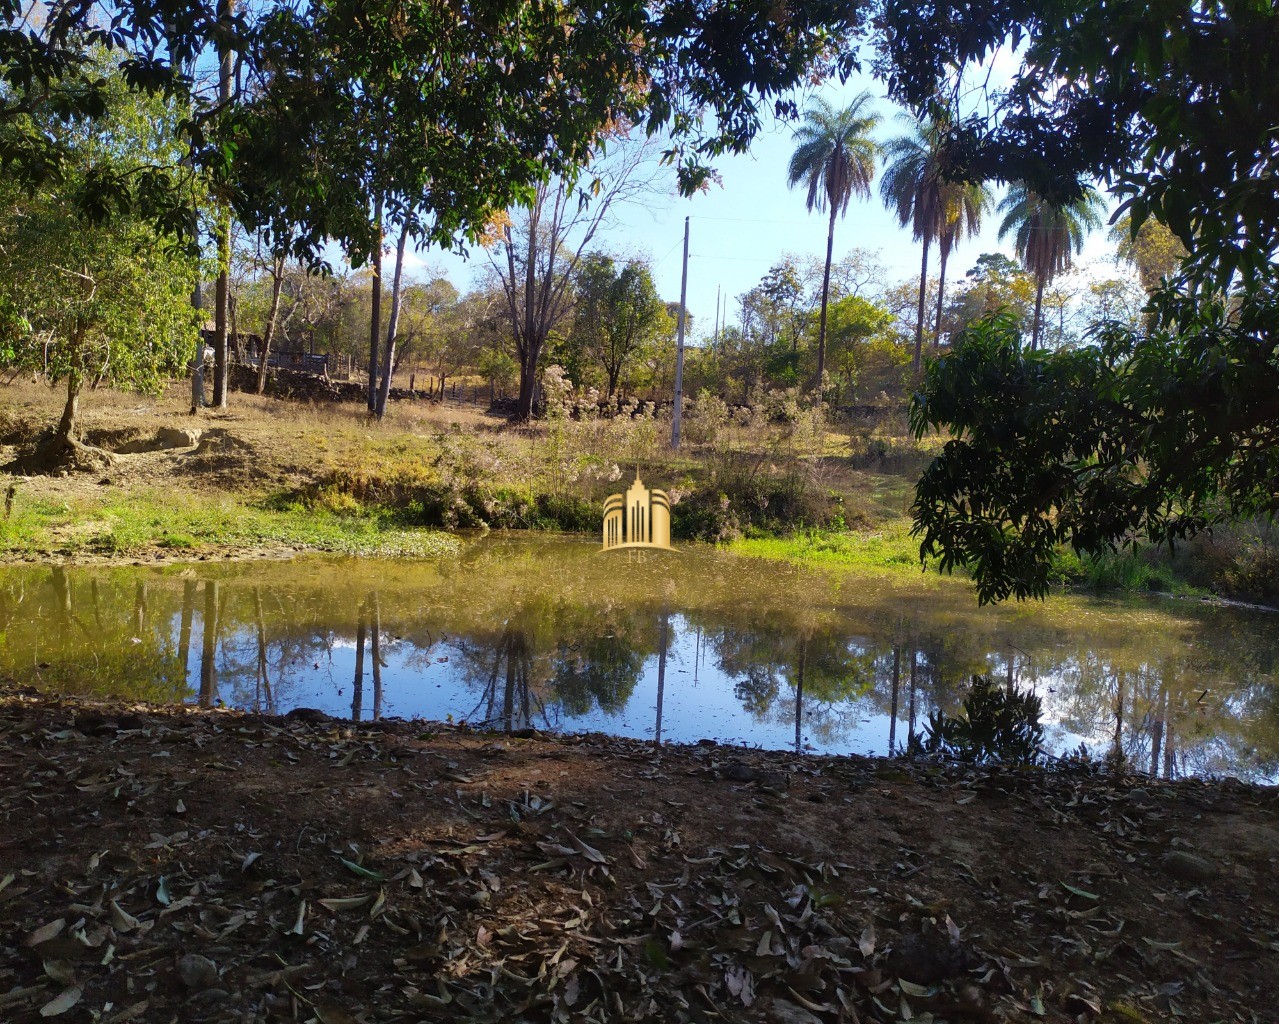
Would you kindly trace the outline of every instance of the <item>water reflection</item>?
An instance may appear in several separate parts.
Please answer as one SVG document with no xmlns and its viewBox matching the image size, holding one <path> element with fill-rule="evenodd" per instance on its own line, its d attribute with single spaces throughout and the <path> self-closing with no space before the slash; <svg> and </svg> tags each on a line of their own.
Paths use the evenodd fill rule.
<svg viewBox="0 0 1279 1024">
<path fill-rule="evenodd" d="M 389 715 L 464 720 L 511 733 L 532 729 L 596 730 L 663 741 L 708 738 L 801 751 L 901 752 L 914 747 L 930 715 L 956 715 L 972 677 L 981 674 L 1040 698 L 1048 748 L 1060 754 L 1080 746 L 1161 776 L 1224 773 L 1271 779 L 1279 769 L 1279 641 L 1273 615 L 1180 602 L 1119 603 L 1061 599 L 1037 606 L 978 609 L 963 584 L 911 578 L 893 581 L 795 569 L 694 548 L 660 562 L 657 555 L 626 561 L 565 539 L 519 539 L 474 541 L 459 560 L 427 564 L 318 560 L 254 565 L 118 569 L 15 568 L 0 571 L 0 672 L 47 688 L 283 712 L 302 705 L 363 721 Z"/>
</svg>

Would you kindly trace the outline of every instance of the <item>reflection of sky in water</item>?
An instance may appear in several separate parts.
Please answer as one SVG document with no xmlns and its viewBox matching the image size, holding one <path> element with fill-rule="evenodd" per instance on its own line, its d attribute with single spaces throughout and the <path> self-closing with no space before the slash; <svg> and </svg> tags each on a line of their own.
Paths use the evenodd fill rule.
<svg viewBox="0 0 1279 1024">
<path fill-rule="evenodd" d="M 611 561 L 583 542 L 537 538 L 474 542 L 460 563 L 388 563 L 314 559 L 283 563 L 150 569 L 0 570 L 0 670 L 23 683 L 144 699 L 203 700 L 278 713 L 304 705 L 347 719 L 353 715 L 357 620 L 380 614 L 380 694 L 376 694 L 370 643 L 366 643 L 360 714 L 499 724 L 508 694 L 516 725 L 652 739 L 657 730 L 660 622 L 670 613 L 660 737 L 677 743 L 706 739 L 771 749 L 795 749 L 797 683 L 805 665 L 799 747 L 813 752 L 882 754 L 907 742 L 913 693 L 915 731 L 922 732 L 931 711 L 955 714 L 973 672 L 1013 679 L 1041 696 L 1047 746 L 1058 754 L 1086 743 L 1093 756 L 1104 756 L 1116 741 L 1139 768 L 1274 778 L 1279 757 L 1279 639 L 1273 615 L 1180 602 L 1114 602 L 1057 599 L 1041 604 L 979 610 L 964 585 L 924 579 L 889 580 L 803 570 L 690 547 L 675 561 Z M 219 624 L 211 667 L 205 655 L 204 618 L 213 607 Z"/>
</svg>

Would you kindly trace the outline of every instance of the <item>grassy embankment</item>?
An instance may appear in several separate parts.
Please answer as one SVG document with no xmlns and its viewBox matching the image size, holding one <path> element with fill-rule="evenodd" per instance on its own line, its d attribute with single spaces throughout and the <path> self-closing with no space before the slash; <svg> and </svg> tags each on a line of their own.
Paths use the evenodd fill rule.
<svg viewBox="0 0 1279 1024">
<path fill-rule="evenodd" d="M 393 403 L 384 423 L 370 422 L 359 405 L 310 405 L 235 394 L 229 412 L 186 416 L 183 387 L 155 400 L 97 392 L 86 403 L 85 439 L 111 450 L 154 437 L 161 427 L 189 427 L 203 432 L 199 447 L 119 455 L 106 473 L 59 478 L 9 478 L 0 473 L 0 491 L 15 486 L 0 526 L 0 558 L 182 558 L 313 550 L 358 554 L 420 556 L 450 552 L 457 544 L 445 531 L 460 529 L 543 529 L 595 534 L 606 494 L 624 488 L 637 466 L 648 483 L 666 488 L 674 499 L 673 530 L 677 539 L 725 542 L 744 554 L 879 572 L 919 572 L 918 545 L 908 532 L 913 481 L 933 448 L 907 437 L 901 412 L 852 427 L 826 425 L 803 414 L 788 421 L 765 409 L 748 423 L 714 415 L 690 416 L 681 453 L 673 456 L 664 442 L 669 425 L 644 418 L 582 422 L 559 420 L 518 428 L 469 404 Z M 1279 597 L 1279 539 L 1268 524 L 1238 524 L 1181 546 L 1175 554 L 1151 547 L 1090 560 L 1062 552 L 1056 577 L 1063 587 L 1104 592 L 1212 593 L 1271 604 Z M 0 465 L 56 420 L 62 396 L 43 385 L 19 384 L 0 390 Z"/>
<path fill-rule="evenodd" d="M 815 421 L 738 423 L 691 418 L 682 452 L 672 456 L 664 442 L 668 425 L 644 418 L 583 422 L 561 420 L 519 429 L 470 405 L 394 404 L 384 423 L 370 422 L 356 405 L 309 406 L 234 394 L 229 412 L 185 416 L 185 394 L 178 388 L 156 400 L 96 392 L 86 404 L 84 439 L 119 454 L 103 474 L 0 478 L 0 489 L 13 485 L 13 501 L 0 524 L 0 556 L 13 559 L 61 556 L 88 558 L 193 557 L 259 551 L 319 550 L 390 555 L 424 555 L 447 550 L 455 543 L 442 531 L 472 528 L 546 529 L 595 534 L 606 494 L 624 488 L 637 467 L 649 484 L 666 487 L 674 500 L 674 532 L 678 538 L 716 541 L 779 536 L 798 530 L 877 536 L 885 527 L 903 536 L 907 465 L 921 460 L 890 423 L 857 431 L 831 429 Z M 5 388 L 0 416 L 0 461 L 8 462 L 57 417 L 59 394 L 38 384 Z M 203 431 L 197 447 L 126 453 L 167 426 Z"/>
</svg>

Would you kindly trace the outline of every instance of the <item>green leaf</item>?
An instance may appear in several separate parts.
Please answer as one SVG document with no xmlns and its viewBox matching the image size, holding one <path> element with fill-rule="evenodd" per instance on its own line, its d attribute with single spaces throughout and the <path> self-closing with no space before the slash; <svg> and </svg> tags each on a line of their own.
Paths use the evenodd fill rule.
<svg viewBox="0 0 1279 1024">
<path fill-rule="evenodd" d="M 340 857 L 341 862 L 350 870 L 358 876 L 369 880 L 382 882 L 386 880 L 386 876 L 380 872 L 365 867 L 344 857 Z"/>
</svg>

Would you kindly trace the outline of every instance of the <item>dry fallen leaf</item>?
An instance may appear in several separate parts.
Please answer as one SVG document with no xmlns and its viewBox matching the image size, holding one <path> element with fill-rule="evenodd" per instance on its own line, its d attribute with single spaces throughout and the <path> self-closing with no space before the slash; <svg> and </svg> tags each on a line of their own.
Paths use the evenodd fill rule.
<svg viewBox="0 0 1279 1024">
<path fill-rule="evenodd" d="M 60 1015 L 71 1009 L 79 1003 L 82 996 L 82 989 L 77 986 L 64 989 L 60 994 L 40 1009 L 40 1015 L 47 1018 Z"/>
</svg>

